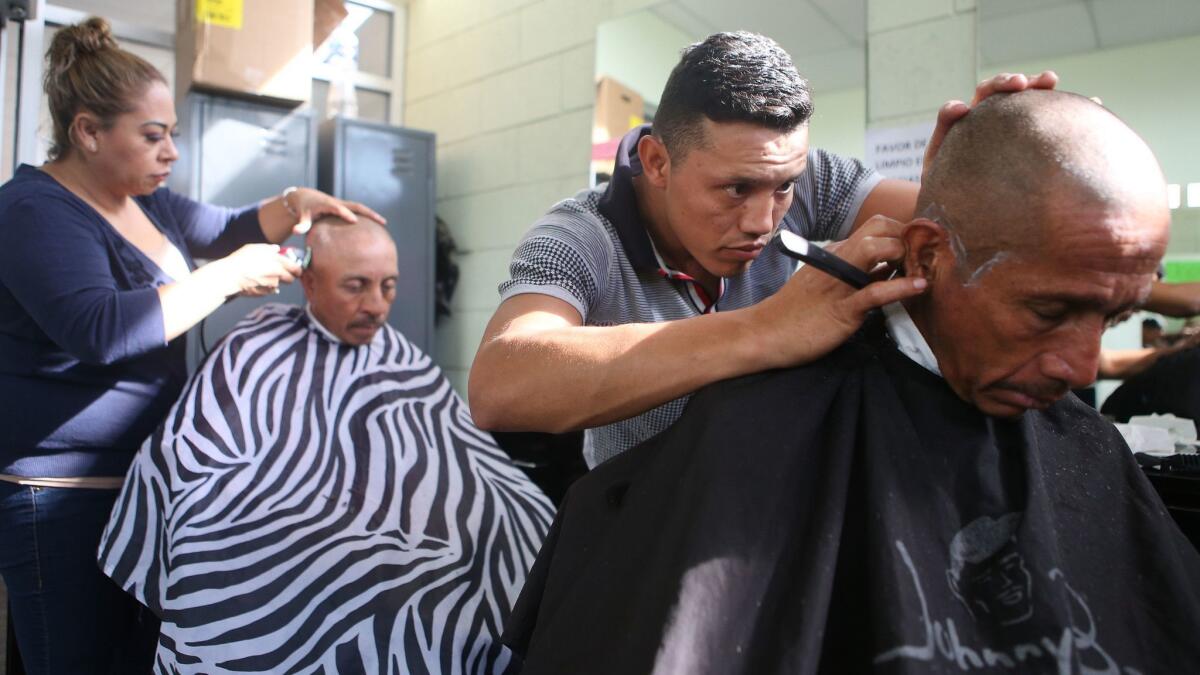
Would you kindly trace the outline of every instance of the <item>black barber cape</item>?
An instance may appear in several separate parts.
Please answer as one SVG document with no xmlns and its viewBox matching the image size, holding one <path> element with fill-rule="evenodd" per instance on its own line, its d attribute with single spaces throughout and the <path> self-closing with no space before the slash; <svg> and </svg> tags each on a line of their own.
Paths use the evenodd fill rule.
<svg viewBox="0 0 1200 675">
<path fill-rule="evenodd" d="M 1164 356 L 1146 370 L 1128 379 L 1105 400 L 1102 409 L 1103 413 L 1123 422 L 1133 416 L 1157 413 L 1170 413 L 1193 420 L 1200 420 L 1200 347 L 1194 347 Z"/>
<path fill-rule="evenodd" d="M 1173 523 L 1114 427 L 1073 397 L 1013 420 L 990 419 L 955 396 L 943 380 L 901 355 L 876 321 L 834 354 L 810 366 L 735 379 L 702 389 L 673 428 L 592 471 L 569 491 L 502 638 L 524 661 L 523 673 L 619 674 L 914 673 L 1004 672 L 1037 673 L 1200 673 L 1200 558 Z"/>
</svg>

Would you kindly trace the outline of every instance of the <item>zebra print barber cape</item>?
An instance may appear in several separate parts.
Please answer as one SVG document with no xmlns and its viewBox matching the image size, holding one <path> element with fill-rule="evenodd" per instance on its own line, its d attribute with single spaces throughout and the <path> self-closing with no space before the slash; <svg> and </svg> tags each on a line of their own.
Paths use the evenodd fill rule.
<svg viewBox="0 0 1200 675">
<path fill-rule="evenodd" d="M 205 361 L 165 421 L 137 454 L 100 545 L 102 570 L 163 620 L 155 671 L 163 673 L 439 673 L 498 673 L 510 668 L 509 654 L 499 643 L 499 633 L 547 531 L 554 510 L 546 498 L 471 420 L 465 405 L 430 358 L 387 325 L 363 348 L 340 344 L 301 308 L 269 304 L 244 319 Z"/>
</svg>

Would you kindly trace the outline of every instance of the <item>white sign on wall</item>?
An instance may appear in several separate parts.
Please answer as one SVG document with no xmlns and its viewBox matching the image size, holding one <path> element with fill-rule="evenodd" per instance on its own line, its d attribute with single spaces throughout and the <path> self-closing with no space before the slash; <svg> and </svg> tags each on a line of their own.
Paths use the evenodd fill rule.
<svg viewBox="0 0 1200 675">
<path fill-rule="evenodd" d="M 887 127 L 868 129 L 866 133 L 865 161 L 867 165 L 874 168 L 886 177 L 919 182 L 921 177 L 923 156 L 930 136 L 934 128 L 934 123 L 930 122 L 904 127 Z"/>
</svg>

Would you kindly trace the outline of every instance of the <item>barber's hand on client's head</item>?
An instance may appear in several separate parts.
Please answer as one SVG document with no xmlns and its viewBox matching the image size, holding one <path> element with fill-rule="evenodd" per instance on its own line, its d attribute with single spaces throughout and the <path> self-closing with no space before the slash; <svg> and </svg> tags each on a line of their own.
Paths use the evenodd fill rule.
<svg viewBox="0 0 1200 675">
<path fill-rule="evenodd" d="M 923 178 L 939 149 L 949 129 L 975 105 L 995 93 L 1009 93 L 1032 89 L 1054 89 L 1058 82 L 1058 75 L 1053 71 L 1048 70 L 1034 76 L 1029 76 L 1019 73 L 1002 73 L 983 80 L 977 85 L 974 96 L 970 104 L 957 100 L 948 101 L 939 108 L 936 125 L 925 151 L 923 166 Z"/>
<path fill-rule="evenodd" d="M 293 282 L 301 273 L 301 267 L 279 253 L 279 246 L 266 244 L 250 244 L 242 247 L 227 257 L 211 262 L 205 268 L 215 268 L 221 280 L 226 286 L 226 295 L 260 296 L 278 292 L 280 284 Z"/>
<path fill-rule="evenodd" d="M 293 230 L 297 234 L 305 234 L 311 227 L 312 222 L 324 216 L 335 216 L 352 223 L 357 221 L 357 216 L 364 216 L 381 224 L 386 224 L 386 219 L 368 207 L 360 203 L 342 200 L 317 190 L 308 188 L 297 188 L 289 194 L 287 206 L 299 216 L 300 221 Z"/>
<path fill-rule="evenodd" d="M 876 281 L 859 290 L 810 265 L 806 265 L 776 294 L 749 309 L 756 314 L 759 322 L 754 327 L 766 341 L 765 348 L 778 359 L 777 368 L 808 363 L 832 351 L 858 330 L 868 313 L 876 308 L 921 294 L 927 285 L 924 279 L 899 278 Z M 873 272 L 881 265 L 904 259 L 905 249 L 901 236 L 907 224 L 876 215 L 864 223 L 845 241 L 830 244 L 826 249 L 864 271 Z"/>
</svg>

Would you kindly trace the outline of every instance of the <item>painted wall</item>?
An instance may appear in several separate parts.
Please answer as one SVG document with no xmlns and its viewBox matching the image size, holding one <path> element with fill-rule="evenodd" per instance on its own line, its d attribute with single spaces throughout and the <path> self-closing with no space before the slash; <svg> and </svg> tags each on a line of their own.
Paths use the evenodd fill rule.
<svg viewBox="0 0 1200 675">
<path fill-rule="evenodd" d="M 671 70 L 678 61 L 680 50 L 694 40 L 650 11 L 641 11 L 603 23 L 598 27 L 596 49 L 596 75 L 610 75 L 638 91 L 644 99 L 656 105 Z M 862 157 L 864 149 L 865 107 L 865 87 L 827 91 L 816 89 L 813 94 L 816 111 L 811 125 L 810 140 L 813 146 L 848 156 Z"/>
<path fill-rule="evenodd" d="M 638 92 L 647 103 L 657 105 L 670 72 L 679 59 L 680 51 L 694 41 L 689 36 L 649 11 L 641 11 L 600 24 L 597 31 L 595 72 L 597 76 L 610 76 Z"/>
<path fill-rule="evenodd" d="M 466 393 L 467 374 L 487 322 L 498 303 L 497 285 L 507 277 L 507 262 L 520 237 L 549 206 L 588 184 L 597 27 L 604 21 L 655 4 L 649 0 L 411 0 L 409 16 L 405 94 L 406 125 L 436 132 L 438 213 L 448 224 L 459 246 L 460 283 L 452 305 L 454 315 L 438 328 L 438 360 L 460 393 Z"/>
<path fill-rule="evenodd" d="M 848 157 L 863 158 L 865 145 L 866 111 L 866 89 L 862 87 L 828 92 L 817 90 L 813 93 L 815 111 L 810 126 L 810 145 Z"/>
</svg>

